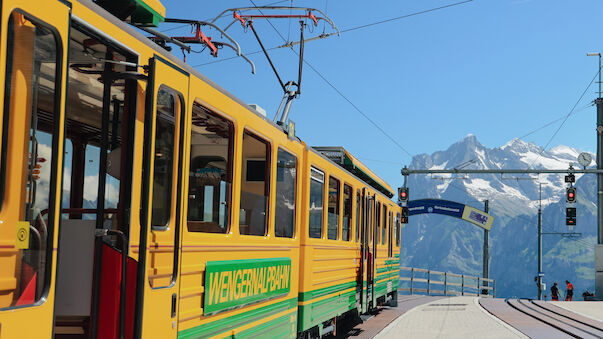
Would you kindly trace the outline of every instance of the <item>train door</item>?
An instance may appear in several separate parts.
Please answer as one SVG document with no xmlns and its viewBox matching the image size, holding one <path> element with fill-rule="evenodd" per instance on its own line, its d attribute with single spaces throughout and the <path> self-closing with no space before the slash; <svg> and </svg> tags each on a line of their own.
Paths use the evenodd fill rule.
<svg viewBox="0 0 603 339">
<path fill-rule="evenodd" d="M 364 312 L 369 311 L 374 305 L 373 300 L 374 272 L 374 260 L 376 240 L 374 239 L 375 235 L 374 211 L 375 205 L 375 195 L 371 196 L 369 192 L 365 189 L 363 192 L 363 224 L 362 226 L 363 234 L 362 238 L 363 242 L 362 250 L 363 254 L 363 276 L 366 276 L 366 282 L 363 290 L 362 303 L 362 308 Z"/>
<path fill-rule="evenodd" d="M 1 129 L 0 186 L 0 338 L 50 338 L 52 332 L 55 277 L 61 189 L 62 137 L 65 85 L 70 8 L 64 1 L 30 1 L 4 0 L 0 3 L 1 8 L 0 69 L 0 94 L 2 105 Z"/>
<path fill-rule="evenodd" d="M 372 258 L 369 269 L 370 275 L 371 276 L 370 283 L 370 297 L 369 302 L 372 308 L 376 306 L 376 299 L 375 290 L 376 276 L 377 248 L 379 239 L 379 235 L 378 233 L 379 229 L 380 213 L 381 205 L 377 203 L 376 199 L 376 195 L 374 194 L 371 200 L 371 207 L 373 214 L 371 219 L 372 223 L 371 228 L 372 239 L 371 248 L 371 258 Z"/>
<path fill-rule="evenodd" d="M 182 184 L 182 167 L 184 131 L 184 122 L 188 100 L 189 74 L 170 62 L 156 56 L 150 60 L 149 82 L 146 104 L 144 165 L 143 180 L 141 230 L 137 297 L 136 328 L 135 337 L 176 338 L 177 334 L 178 266 L 180 253 Z"/>
<path fill-rule="evenodd" d="M 367 202 L 366 189 L 362 188 L 362 195 L 359 190 L 360 199 L 357 201 L 360 206 L 360 212 L 357 216 L 360 220 L 360 268 L 358 278 L 358 286 L 360 298 L 359 303 L 359 310 L 362 314 L 367 311 L 366 301 L 367 283 L 366 279 L 367 265 L 367 253 L 368 237 L 366 225 L 366 215 L 367 207 L 366 209 Z"/>
<path fill-rule="evenodd" d="M 131 337 L 136 265 L 135 260 L 128 258 L 131 202 L 133 144 L 137 87 L 136 78 L 144 76 L 136 72 L 138 58 L 135 53 L 103 36 L 93 27 L 79 18 L 73 17 L 70 30 L 65 127 L 63 198 L 61 204 L 61 229 L 59 234 L 54 324 L 54 336 L 76 335 L 80 338 L 104 338 Z"/>
</svg>

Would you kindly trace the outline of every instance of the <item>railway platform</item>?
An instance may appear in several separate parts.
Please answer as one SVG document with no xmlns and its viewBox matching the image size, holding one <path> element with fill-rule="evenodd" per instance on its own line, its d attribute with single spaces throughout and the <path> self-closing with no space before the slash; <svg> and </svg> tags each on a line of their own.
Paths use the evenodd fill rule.
<svg viewBox="0 0 603 339">
<path fill-rule="evenodd" d="M 505 338 L 603 338 L 603 302 L 586 302 L 582 301 L 564 302 L 547 302 L 522 299 L 498 299 L 463 296 L 450 297 L 408 295 L 399 297 L 398 307 L 384 307 L 371 317 L 340 327 L 337 335 L 331 338 Z"/>
</svg>

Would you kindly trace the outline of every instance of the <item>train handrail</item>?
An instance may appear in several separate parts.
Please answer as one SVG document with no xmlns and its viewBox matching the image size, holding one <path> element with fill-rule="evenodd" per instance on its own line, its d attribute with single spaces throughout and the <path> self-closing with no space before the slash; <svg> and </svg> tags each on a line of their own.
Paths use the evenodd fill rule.
<svg viewBox="0 0 603 339">
<path fill-rule="evenodd" d="M 410 276 L 400 276 L 400 282 L 409 282 L 410 287 L 399 287 L 397 291 L 408 292 L 412 295 L 417 293 L 431 295 L 465 295 L 485 297 L 495 297 L 495 279 L 486 278 L 449 272 L 436 271 L 422 268 L 408 267 L 401 266 L 400 271 L 410 272 Z M 423 285 L 417 288 L 416 283 Z"/>
</svg>

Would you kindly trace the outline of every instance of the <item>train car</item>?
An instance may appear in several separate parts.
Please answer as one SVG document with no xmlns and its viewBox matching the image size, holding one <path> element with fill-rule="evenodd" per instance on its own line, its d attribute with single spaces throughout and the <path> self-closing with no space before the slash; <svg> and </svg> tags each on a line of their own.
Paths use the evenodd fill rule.
<svg viewBox="0 0 603 339">
<path fill-rule="evenodd" d="M 303 226 L 307 229 L 301 235 L 301 256 L 298 331 L 312 335 L 320 336 L 335 329 L 337 318 L 347 313 L 362 314 L 389 300 L 396 302 L 399 273 L 400 231 L 400 208 L 389 199 L 394 195 L 390 187 L 366 167 L 341 147 L 314 147 L 307 151 L 304 173 L 309 173 L 304 182 L 304 192 L 305 206 Z M 388 217 L 381 218 L 381 205 Z"/>
<path fill-rule="evenodd" d="M 343 314 L 366 312 L 389 299 L 396 300 L 400 237 L 399 208 L 391 199 L 392 189 L 343 149 L 314 149 L 190 67 L 125 22 L 155 25 L 165 18 L 165 10 L 158 0 L 40 1 L 2 0 L 0 28 L 0 96 L 3 102 L 0 135 L 0 338 L 137 338 L 288 337 L 321 335 L 332 329 Z M 331 153 L 340 152 L 342 161 L 333 160 Z"/>
</svg>

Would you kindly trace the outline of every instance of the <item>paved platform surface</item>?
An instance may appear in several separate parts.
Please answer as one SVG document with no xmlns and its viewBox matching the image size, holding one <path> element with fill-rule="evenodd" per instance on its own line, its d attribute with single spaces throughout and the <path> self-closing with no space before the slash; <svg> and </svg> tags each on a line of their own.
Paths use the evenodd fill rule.
<svg viewBox="0 0 603 339">
<path fill-rule="evenodd" d="M 603 301 L 572 301 L 570 302 L 560 301 L 549 302 L 554 305 L 568 310 L 587 317 L 595 319 L 599 321 L 603 321 Z"/>
<path fill-rule="evenodd" d="M 374 338 L 497 338 L 528 338 L 524 334 L 490 314 L 478 304 L 478 297 L 445 297 L 416 307 L 399 317 L 377 334 Z"/>
<path fill-rule="evenodd" d="M 398 298 L 398 307 L 383 307 L 378 312 L 373 314 L 370 318 L 363 321 L 359 319 L 347 319 L 347 322 L 339 328 L 336 336 L 329 336 L 325 338 L 338 339 L 348 338 L 361 339 L 369 339 L 374 337 L 393 321 L 407 312 L 418 306 L 441 299 L 444 297 L 431 296 L 409 295 L 403 295 Z"/>
</svg>

